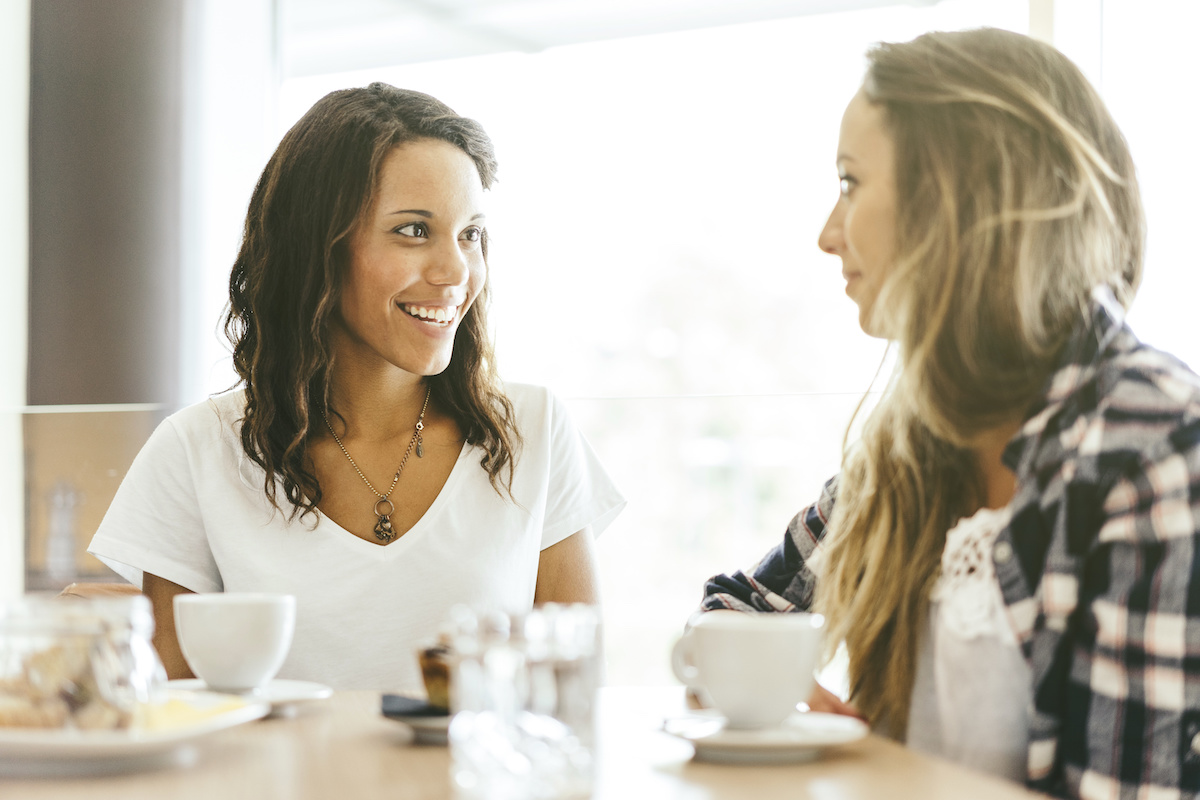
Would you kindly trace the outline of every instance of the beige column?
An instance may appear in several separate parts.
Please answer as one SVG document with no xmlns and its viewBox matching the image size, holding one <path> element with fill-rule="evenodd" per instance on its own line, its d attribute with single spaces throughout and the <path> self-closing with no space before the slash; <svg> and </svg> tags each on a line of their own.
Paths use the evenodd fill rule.
<svg viewBox="0 0 1200 800">
<path fill-rule="evenodd" d="M 25 403 L 26 385 L 28 247 L 28 133 L 30 30 L 30 0 L 8 0 L 0 4 L 0 110 L 0 218 L 0 321 L 0 600 L 19 595 L 23 588 L 24 499 L 21 411 Z"/>
</svg>

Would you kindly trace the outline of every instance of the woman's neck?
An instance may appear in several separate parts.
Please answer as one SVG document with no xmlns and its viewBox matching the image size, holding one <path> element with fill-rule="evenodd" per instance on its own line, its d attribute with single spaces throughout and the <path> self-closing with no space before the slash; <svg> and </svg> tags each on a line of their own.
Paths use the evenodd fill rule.
<svg viewBox="0 0 1200 800">
<path fill-rule="evenodd" d="M 344 422 L 344 433 L 338 428 L 343 439 L 384 441 L 410 432 L 423 407 L 428 390 L 426 378 L 391 367 L 369 370 L 355 369 L 353 365 L 339 364 L 334 369 L 331 387 L 331 405 Z"/>
<path fill-rule="evenodd" d="M 975 453 L 983 483 L 984 494 L 981 506 L 994 509 L 1002 508 L 1010 502 L 1015 494 L 1016 476 L 1002 461 L 1004 451 L 1021 426 L 1021 422 L 1013 422 L 987 430 L 980 435 L 972 449 Z"/>
</svg>

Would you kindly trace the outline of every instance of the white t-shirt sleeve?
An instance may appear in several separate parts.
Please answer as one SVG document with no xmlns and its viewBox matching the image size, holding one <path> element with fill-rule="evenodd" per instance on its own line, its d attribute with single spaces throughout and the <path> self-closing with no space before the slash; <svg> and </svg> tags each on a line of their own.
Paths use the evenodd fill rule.
<svg viewBox="0 0 1200 800">
<path fill-rule="evenodd" d="M 133 584 L 141 587 L 143 573 L 150 573 L 197 592 L 222 591 L 222 581 L 207 538 L 197 497 L 196 485 L 187 445 L 171 418 L 159 425 L 137 456 L 121 484 L 89 547 L 89 552 Z"/>
<path fill-rule="evenodd" d="M 598 536 L 615 518 L 627 503 L 581 432 L 576 426 L 564 404 L 553 393 L 547 392 L 551 457 L 541 547 L 546 548 L 589 526 L 594 536 Z"/>
</svg>

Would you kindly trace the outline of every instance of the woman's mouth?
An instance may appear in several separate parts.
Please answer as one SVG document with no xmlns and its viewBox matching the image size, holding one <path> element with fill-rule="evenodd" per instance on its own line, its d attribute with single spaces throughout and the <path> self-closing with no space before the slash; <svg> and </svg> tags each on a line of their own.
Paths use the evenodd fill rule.
<svg viewBox="0 0 1200 800">
<path fill-rule="evenodd" d="M 398 304 L 405 313 L 426 323 L 440 327 L 447 327 L 456 321 L 458 313 L 458 306 L 447 307 L 439 306 L 424 306 L 409 304 Z"/>
</svg>

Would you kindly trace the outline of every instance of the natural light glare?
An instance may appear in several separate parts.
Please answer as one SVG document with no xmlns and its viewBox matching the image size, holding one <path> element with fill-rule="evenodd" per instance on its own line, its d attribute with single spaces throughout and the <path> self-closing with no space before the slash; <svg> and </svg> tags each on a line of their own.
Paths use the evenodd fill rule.
<svg viewBox="0 0 1200 800">
<path fill-rule="evenodd" d="M 883 346 L 860 333 L 855 307 L 843 294 L 838 262 L 816 250 L 816 236 L 837 193 L 834 152 L 841 112 L 861 80 L 866 48 L 876 40 L 907 40 L 925 31 L 991 25 L 1025 32 L 1030 18 L 1026 0 L 964 0 L 917 7 L 907 5 L 551 49 L 292 80 L 282 86 L 280 133 L 326 91 L 380 80 L 430 93 L 483 123 L 495 141 L 502 170 L 488 210 L 498 359 L 505 378 L 547 384 L 564 397 L 631 503 L 599 543 L 611 683 L 669 683 L 666 649 L 696 606 L 706 576 L 748 565 L 777 541 L 791 515 L 815 498 L 823 481 L 837 470 L 844 428 L 880 362 Z M 1130 140 L 1141 175 L 1150 228 L 1147 278 L 1130 321 L 1149 341 L 1200 364 L 1189 306 L 1200 285 L 1188 239 L 1200 169 L 1189 155 L 1198 113 L 1178 87 L 1200 11 L 1180 3 L 1104 0 L 1103 42 L 1075 41 L 1076 51 L 1103 55 L 1087 64 Z"/>
<path fill-rule="evenodd" d="M 610 683 L 671 683 L 666 650 L 698 603 L 707 576 L 747 565 L 778 540 L 792 514 L 815 498 L 823 482 L 838 469 L 844 429 L 879 365 L 884 346 L 859 331 L 855 306 L 844 295 L 839 262 L 819 251 L 815 239 L 838 192 L 834 160 L 840 113 L 861 82 L 866 47 L 879 40 L 906 40 L 927 30 L 993 25 L 1023 31 L 1028 24 L 1028 5 L 1010 0 L 896 7 L 555 48 L 535 55 L 508 54 L 288 81 L 281 97 L 281 132 L 326 91 L 380 80 L 430 93 L 483 124 L 495 141 L 501 168 L 488 208 L 498 360 L 506 379 L 544 383 L 566 398 L 588 437 L 629 498 L 629 507 L 599 541 Z"/>
<path fill-rule="evenodd" d="M 1200 368 L 1200 338 L 1197 334 L 1195 299 L 1200 296 L 1200 274 L 1193 235 L 1200 208 L 1196 187 L 1200 185 L 1200 162 L 1195 158 L 1196 133 L 1200 126 L 1200 111 L 1194 101 L 1194 33 L 1200 25 L 1200 4 L 1164 1 L 1105 0 L 1103 95 L 1131 147 L 1147 214 L 1148 230 L 1145 279 L 1128 321 L 1145 341 L 1176 354 L 1194 369 Z"/>
</svg>

